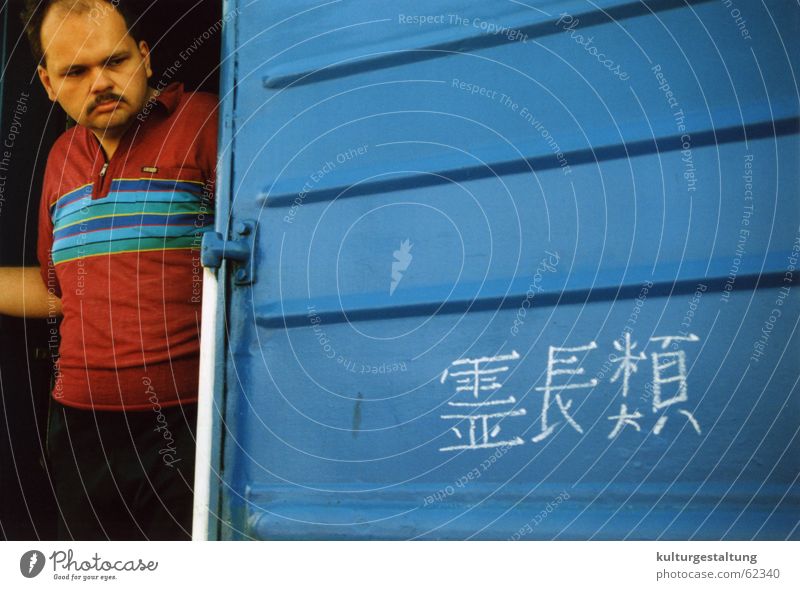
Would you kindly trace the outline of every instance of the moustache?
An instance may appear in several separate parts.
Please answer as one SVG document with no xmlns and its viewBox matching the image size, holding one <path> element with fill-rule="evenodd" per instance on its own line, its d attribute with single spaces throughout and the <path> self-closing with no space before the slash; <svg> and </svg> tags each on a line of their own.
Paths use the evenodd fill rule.
<svg viewBox="0 0 800 590">
<path fill-rule="evenodd" d="M 93 112 L 96 108 L 100 106 L 104 103 L 106 103 L 110 101 L 114 101 L 122 103 L 126 102 L 124 98 L 119 95 L 113 94 L 106 94 L 99 97 L 95 100 L 94 104 L 90 106 L 89 113 Z"/>
</svg>

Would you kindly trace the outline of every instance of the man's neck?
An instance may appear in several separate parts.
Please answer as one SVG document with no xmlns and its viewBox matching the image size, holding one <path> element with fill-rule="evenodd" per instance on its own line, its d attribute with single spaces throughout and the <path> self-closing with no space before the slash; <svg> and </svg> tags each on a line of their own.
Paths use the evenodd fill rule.
<svg viewBox="0 0 800 590">
<path fill-rule="evenodd" d="M 116 128 L 112 134 L 112 130 L 104 130 L 102 133 L 93 129 L 91 130 L 99 142 L 107 160 L 112 158 L 118 147 L 122 136 L 127 128 L 125 128 L 118 134 Z"/>
<path fill-rule="evenodd" d="M 112 129 L 107 129 L 100 131 L 91 129 L 98 141 L 108 160 L 112 158 L 118 147 L 125 133 L 135 120 L 135 116 L 130 119 L 126 126 Z M 146 105 L 160 93 L 153 88 L 148 86 L 145 100 L 143 104 Z"/>
</svg>

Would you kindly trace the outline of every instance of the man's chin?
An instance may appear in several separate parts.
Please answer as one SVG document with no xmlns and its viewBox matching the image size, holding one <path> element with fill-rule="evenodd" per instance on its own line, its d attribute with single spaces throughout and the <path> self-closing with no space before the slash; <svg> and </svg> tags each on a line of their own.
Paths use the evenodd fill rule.
<svg viewBox="0 0 800 590">
<path fill-rule="evenodd" d="M 127 128 L 131 122 L 132 118 L 128 112 L 119 110 L 99 113 L 93 113 L 87 118 L 85 126 L 94 130 L 110 132 Z"/>
</svg>

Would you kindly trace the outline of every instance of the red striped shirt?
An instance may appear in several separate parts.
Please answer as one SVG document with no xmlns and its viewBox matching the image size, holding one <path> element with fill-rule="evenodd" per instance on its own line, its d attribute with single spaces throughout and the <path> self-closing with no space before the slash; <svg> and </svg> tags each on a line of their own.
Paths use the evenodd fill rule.
<svg viewBox="0 0 800 590">
<path fill-rule="evenodd" d="M 63 316 L 59 329 L 61 337 L 53 397 L 68 406 L 106 410 L 143 410 L 197 401 L 202 269 L 200 265 L 201 234 L 213 227 L 213 200 L 217 147 L 217 98 L 209 93 L 185 93 L 182 84 L 175 81 L 146 106 L 122 138 L 119 146 L 107 165 L 97 137 L 89 130 L 77 125 L 60 136 L 51 149 L 46 168 L 39 214 L 38 256 L 45 285 L 61 297 Z"/>
</svg>

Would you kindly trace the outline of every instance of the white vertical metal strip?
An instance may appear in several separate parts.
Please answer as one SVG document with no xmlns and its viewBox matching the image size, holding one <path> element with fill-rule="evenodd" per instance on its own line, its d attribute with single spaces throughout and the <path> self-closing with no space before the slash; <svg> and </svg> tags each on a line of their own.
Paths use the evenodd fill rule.
<svg viewBox="0 0 800 590">
<path fill-rule="evenodd" d="M 200 364 L 196 442 L 195 472 L 194 481 L 194 501 L 192 535 L 192 541 L 208 540 L 208 526 L 210 514 L 212 464 L 214 396 L 218 283 L 215 271 L 204 267 L 201 327 Z"/>
</svg>

